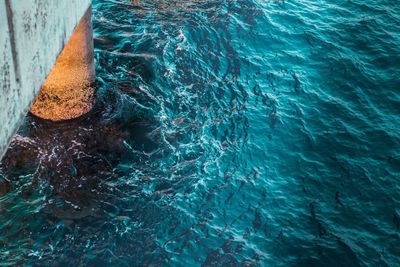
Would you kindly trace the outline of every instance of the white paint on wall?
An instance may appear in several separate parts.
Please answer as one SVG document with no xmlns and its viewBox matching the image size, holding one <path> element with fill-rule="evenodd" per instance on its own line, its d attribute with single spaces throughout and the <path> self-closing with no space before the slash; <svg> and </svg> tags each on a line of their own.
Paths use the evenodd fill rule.
<svg viewBox="0 0 400 267">
<path fill-rule="evenodd" d="M 2 157 L 12 136 L 19 127 L 31 104 L 54 64 L 58 56 L 74 31 L 80 20 L 91 5 L 91 0 L 0 0 L 0 158 Z"/>
</svg>

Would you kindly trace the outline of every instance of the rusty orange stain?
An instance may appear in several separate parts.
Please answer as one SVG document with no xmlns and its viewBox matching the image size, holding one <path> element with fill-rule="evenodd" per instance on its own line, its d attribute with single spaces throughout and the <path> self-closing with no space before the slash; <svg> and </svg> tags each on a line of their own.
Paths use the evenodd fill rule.
<svg viewBox="0 0 400 267">
<path fill-rule="evenodd" d="M 80 116 L 91 110 L 94 100 L 94 88 L 92 85 L 95 78 L 93 52 L 93 37 L 91 19 L 91 10 L 89 10 L 79 23 L 69 41 L 60 55 L 37 96 L 36 97 L 30 109 L 31 113 L 41 118 L 56 121 L 72 119 Z"/>
</svg>

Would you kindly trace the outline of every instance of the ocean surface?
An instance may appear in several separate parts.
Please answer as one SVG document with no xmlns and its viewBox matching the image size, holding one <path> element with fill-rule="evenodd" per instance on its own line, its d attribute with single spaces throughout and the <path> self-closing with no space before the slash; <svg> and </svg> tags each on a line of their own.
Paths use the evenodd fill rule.
<svg viewBox="0 0 400 267">
<path fill-rule="evenodd" d="M 70 122 L 50 123 L 28 115 L 0 166 L 0 266 L 374 266 L 400 266 L 400 2 L 396 0 L 147 0 L 95 0 L 93 4 L 97 98 L 95 107 L 89 114 Z"/>
</svg>

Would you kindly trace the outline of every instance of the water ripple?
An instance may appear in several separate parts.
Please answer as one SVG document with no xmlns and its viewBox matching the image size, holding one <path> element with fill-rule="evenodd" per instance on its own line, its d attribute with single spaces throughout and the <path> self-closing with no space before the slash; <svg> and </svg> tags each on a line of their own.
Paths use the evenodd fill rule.
<svg viewBox="0 0 400 267">
<path fill-rule="evenodd" d="M 340 258 L 340 266 L 396 266 L 400 264 L 399 246 L 400 212 L 399 181 L 400 167 L 398 115 L 400 111 L 399 78 L 400 4 L 395 0 L 353 1 L 216 0 L 165 1 L 108 0 L 94 2 L 95 55 L 97 78 L 97 103 L 90 113 L 74 121 L 53 124 L 28 115 L 0 166 L 0 258 L 2 265 L 63 266 L 93 265 L 140 266 L 337 266 Z"/>
</svg>

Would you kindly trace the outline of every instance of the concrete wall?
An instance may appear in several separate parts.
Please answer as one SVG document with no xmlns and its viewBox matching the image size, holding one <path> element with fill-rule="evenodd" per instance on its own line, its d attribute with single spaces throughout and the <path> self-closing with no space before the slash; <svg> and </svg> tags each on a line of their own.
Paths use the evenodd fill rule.
<svg viewBox="0 0 400 267">
<path fill-rule="evenodd" d="M 58 56 L 74 31 L 80 20 L 91 5 L 91 0 L 0 0 L 0 159 L 3 155 L 11 138 L 18 128 L 40 88 L 53 66 Z"/>
</svg>

